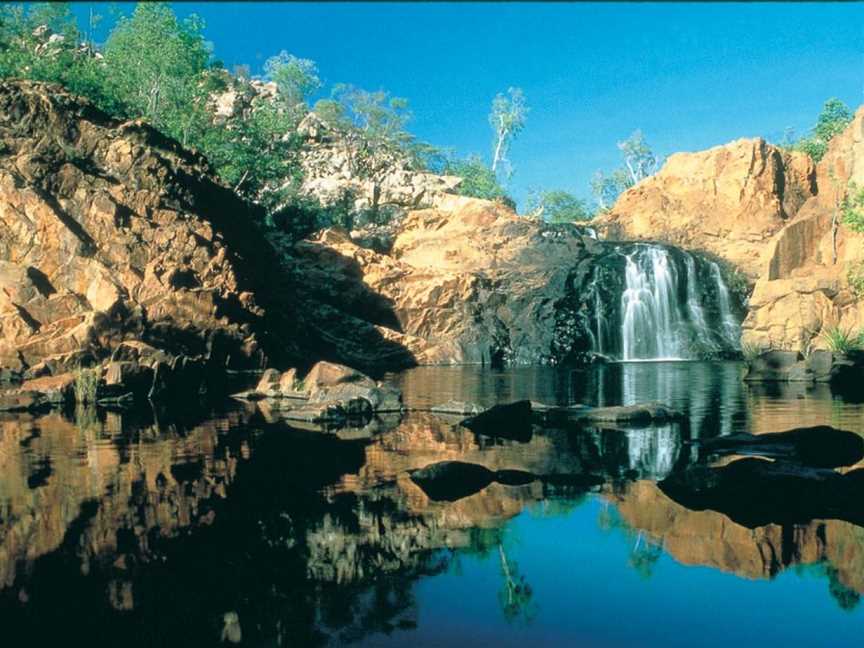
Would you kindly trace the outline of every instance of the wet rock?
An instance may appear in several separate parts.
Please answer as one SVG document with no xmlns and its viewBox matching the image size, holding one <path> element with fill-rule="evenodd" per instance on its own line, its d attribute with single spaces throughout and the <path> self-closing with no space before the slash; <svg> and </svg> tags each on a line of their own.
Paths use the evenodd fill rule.
<svg viewBox="0 0 864 648">
<path fill-rule="evenodd" d="M 768 351 L 748 361 L 746 374 L 744 380 L 748 382 L 793 382 L 830 383 L 841 387 L 860 383 L 864 378 L 864 352 L 853 351 L 843 354 L 822 350 L 815 350 L 807 355 L 794 351 Z"/>
<path fill-rule="evenodd" d="M 576 413 L 575 417 L 579 422 L 592 423 L 635 424 L 633 425 L 667 422 L 682 419 L 681 413 L 660 403 L 650 402 L 626 406 L 619 406 L 592 408 Z"/>
<path fill-rule="evenodd" d="M 569 421 L 575 419 L 589 408 L 582 404 L 576 404 L 564 406 L 557 406 L 531 401 L 532 412 L 534 420 L 543 425 L 564 425 Z"/>
<path fill-rule="evenodd" d="M 46 403 L 45 397 L 37 392 L 16 390 L 0 393 L 0 412 L 30 411 L 43 407 Z"/>
<path fill-rule="evenodd" d="M 403 408 L 401 391 L 394 386 L 383 383 L 350 382 L 352 383 L 342 383 L 327 387 L 321 387 L 313 391 L 309 400 L 309 404 L 336 401 L 362 400 L 367 403 L 371 411 L 378 412 L 400 412 Z"/>
<path fill-rule="evenodd" d="M 530 440 L 533 433 L 532 426 L 532 411 L 531 402 L 527 400 L 506 404 L 496 405 L 474 416 L 464 419 L 460 424 L 476 433 L 488 436 L 524 441 Z"/>
<path fill-rule="evenodd" d="M 451 400 L 431 407 L 429 411 L 433 413 L 444 414 L 460 415 L 464 416 L 481 414 L 483 408 L 476 403 Z"/>
<path fill-rule="evenodd" d="M 695 465 L 674 474 L 658 484 L 663 493 L 680 504 L 692 510 L 713 510 L 723 513 L 739 524 L 752 528 L 772 524 L 800 524 L 815 519 L 841 519 L 860 525 L 864 524 L 864 517 L 860 505 L 864 492 L 864 471 L 857 470 L 844 475 L 829 469 L 808 467 L 783 461 L 771 461 L 755 458 L 743 458 L 720 468 Z"/>
<path fill-rule="evenodd" d="M 700 442 L 701 451 L 706 454 L 723 455 L 730 454 L 757 455 L 797 462 L 808 466 L 820 468 L 830 468 L 852 465 L 864 459 L 864 438 L 854 433 L 825 426 L 793 429 L 783 432 L 754 435 L 746 434 L 739 434 L 708 439 Z"/>
<path fill-rule="evenodd" d="M 44 402 L 55 404 L 59 404 L 74 400 L 74 388 L 75 378 L 72 373 L 65 373 L 55 376 L 46 376 L 25 381 L 19 388 L 23 391 L 28 391 L 37 393 L 42 395 Z"/>
<path fill-rule="evenodd" d="M 431 500 L 453 502 L 478 492 L 494 481 L 495 473 L 481 465 L 457 461 L 443 461 L 409 473 L 411 480 L 418 485 Z"/>
</svg>

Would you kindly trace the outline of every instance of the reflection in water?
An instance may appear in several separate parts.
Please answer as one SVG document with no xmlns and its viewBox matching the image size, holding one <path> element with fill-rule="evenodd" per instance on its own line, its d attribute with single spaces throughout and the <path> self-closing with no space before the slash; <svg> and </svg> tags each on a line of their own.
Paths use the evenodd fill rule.
<svg viewBox="0 0 864 648">
<path fill-rule="evenodd" d="M 824 423 L 864 433 L 864 407 L 837 399 L 827 388 L 767 390 L 742 385 L 737 363 L 631 363 L 580 370 L 421 368 L 397 377 L 410 405 L 425 406 L 453 399 L 491 403 L 525 398 L 552 403 L 624 404 L 659 399 L 686 413 L 682 424 L 628 429 L 536 428 L 527 442 L 481 436 L 428 413 L 413 413 L 403 420 L 376 420 L 361 430 L 330 432 L 294 429 L 279 421 L 278 412 L 250 404 L 186 417 L 166 412 L 113 413 L 88 411 L 0 417 L 0 615 L 6 639 L 38 645 L 52 640 L 93 645 L 327 645 L 347 643 L 439 645 L 467 642 L 616 645 L 719 643 L 700 631 L 721 613 L 743 640 L 770 615 L 755 601 L 748 607 L 764 616 L 741 616 L 748 600 L 766 595 L 749 579 L 772 579 L 771 591 L 786 602 L 778 639 L 807 641 L 806 617 L 823 629 L 813 640 L 844 644 L 861 620 L 860 593 L 864 592 L 864 528 L 836 518 L 747 528 L 712 510 L 693 511 L 665 496 L 655 483 L 697 461 L 691 440 L 739 432 L 766 432 Z M 497 481 L 453 502 L 431 500 L 409 475 L 412 471 L 448 460 L 545 477 L 513 486 Z M 654 635 L 657 617 L 676 614 L 676 638 Z M 685 592 L 724 592 L 709 604 Z M 567 477 L 601 476 L 602 487 Z M 603 619 L 632 618 L 632 623 L 601 623 Z"/>
</svg>

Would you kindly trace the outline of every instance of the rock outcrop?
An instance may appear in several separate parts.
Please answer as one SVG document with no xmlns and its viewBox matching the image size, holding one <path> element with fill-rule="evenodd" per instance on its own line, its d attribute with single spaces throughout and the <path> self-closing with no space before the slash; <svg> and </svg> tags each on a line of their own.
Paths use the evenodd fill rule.
<svg viewBox="0 0 864 648">
<path fill-rule="evenodd" d="M 609 214 L 599 220 L 597 228 L 609 238 L 624 240 L 639 239 L 665 242 L 691 250 L 707 251 L 729 262 L 753 279 L 759 275 L 766 243 L 793 217 L 807 200 L 816 194 L 816 172 L 811 159 L 803 153 L 787 153 L 761 139 L 742 139 L 701 152 L 672 154 L 658 173 L 644 180 L 622 194 Z"/>
<path fill-rule="evenodd" d="M 278 337 L 290 311 L 273 300 L 280 295 L 276 259 L 252 223 L 261 215 L 212 178 L 205 161 L 140 121 L 120 122 L 110 118 L 87 102 L 49 84 L 5 81 L 0 86 L 0 365 L 32 377 L 55 374 L 109 359 L 124 342 L 133 341 L 171 358 L 192 357 L 212 368 L 253 368 L 278 359 L 290 349 L 289 336 Z"/>
<path fill-rule="evenodd" d="M 849 280 L 850 273 L 864 266 L 864 234 L 855 232 L 842 223 L 837 207 L 852 183 L 864 186 L 864 108 L 860 108 L 848 128 L 830 142 L 828 151 L 817 166 L 818 195 L 807 200 L 794 219 L 775 235 L 767 247 L 760 274 L 749 303 L 749 314 L 743 325 L 743 343 L 755 348 L 801 351 L 829 348 L 824 333 L 832 327 L 838 327 L 854 335 L 864 324 L 864 296 L 856 293 Z"/>
<path fill-rule="evenodd" d="M 437 208 L 411 211 L 402 222 L 389 255 L 358 246 L 343 232 L 329 229 L 295 247 L 294 271 L 298 292 L 307 306 L 298 314 L 309 333 L 325 342 L 331 359 L 361 368 L 377 362 L 435 364 L 474 363 L 553 364 L 591 349 L 585 286 L 591 278 L 593 254 L 600 246 L 574 226 L 541 224 L 520 217 L 501 203 L 457 196 L 444 196 Z"/>
</svg>

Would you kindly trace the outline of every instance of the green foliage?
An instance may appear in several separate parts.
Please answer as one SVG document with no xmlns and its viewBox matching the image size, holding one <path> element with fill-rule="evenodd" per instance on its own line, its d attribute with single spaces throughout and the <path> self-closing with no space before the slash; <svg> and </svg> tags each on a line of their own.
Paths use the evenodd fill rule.
<svg viewBox="0 0 864 648">
<path fill-rule="evenodd" d="M 584 201 L 565 191 L 559 190 L 544 191 L 536 192 L 528 199 L 528 212 L 542 217 L 547 221 L 553 223 L 569 223 L 589 220 L 593 218 L 593 214 Z"/>
<path fill-rule="evenodd" d="M 320 89 L 321 85 L 316 64 L 311 60 L 299 58 L 283 50 L 276 56 L 269 58 L 265 63 L 264 68 L 267 78 L 276 83 L 280 97 L 289 111 L 298 114 L 305 114 L 307 110 L 306 100 L 309 95 Z"/>
<path fill-rule="evenodd" d="M 823 329 L 820 335 L 824 340 L 831 351 L 837 353 L 846 353 L 850 351 L 861 349 L 864 344 L 864 332 L 854 332 L 850 329 L 845 329 L 838 325 L 834 325 Z"/>
<path fill-rule="evenodd" d="M 849 268 L 847 278 L 850 286 L 857 297 L 864 298 L 864 263 L 859 263 Z"/>
<path fill-rule="evenodd" d="M 742 343 L 741 349 L 744 360 L 749 363 L 754 361 L 764 352 L 763 348 L 757 345 L 748 343 Z"/>
<path fill-rule="evenodd" d="M 96 402 L 98 386 L 100 381 L 100 369 L 80 368 L 74 374 L 74 383 L 73 385 L 76 403 L 91 404 Z"/>
<path fill-rule="evenodd" d="M 590 186 L 600 208 L 604 210 L 611 208 L 619 195 L 640 181 L 656 172 L 660 164 L 660 160 L 653 152 L 640 130 L 636 130 L 631 136 L 622 142 L 618 142 L 617 146 L 622 155 L 624 164 L 607 175 L 598 170 L 591 179 Z"/>
<path fill-rule="evenodd" d="M 444 170 L 445 174 L 458 176 L 463 179 L 457 190 L 460 195 L 492 200 L 511 201 L 504 189 L 499 183 L 494 172 L 487 166 L 479 156 L 473 155 L 463 159 L 454 159 L 447 162 Z"/>
<path fill-rule="evenodd" d="M 832 138 L 843 131 L 851 121 L 853 116 L 852 111 L 843 102 L 836 98 L 831 98 L 826 101 L 814 127 L 811 132 L 810 136 L 801 138 L 791 146 L 792 149 L 807 153 L 813 160 L 818 162 L 824 155 Z"/>
<path fill-rule="evenodd" d="M 841 210 L 842 222 L 855 231 L 864 233 L 864 188 L 859 188 L 854 182 L 850 182 L 848 190 L 840 206 Z"/>
<path fill-rule="evenodd" d="M 109 94 L 120 99 L 126 114 L 145 117 L 155 127 L 179 140 L 184 146 L 189 145 L 195 128 L 201 128 L 206 95 L 200 81 L 210 59 L 210 51 L 202 35 L 203 23 L 195 14 L 180 22 L 167 3 L 141 3 L 137 4 L 131 17 L 121 17 L 108 39 L 105 48 L 105 81 Z"/>
</svg>

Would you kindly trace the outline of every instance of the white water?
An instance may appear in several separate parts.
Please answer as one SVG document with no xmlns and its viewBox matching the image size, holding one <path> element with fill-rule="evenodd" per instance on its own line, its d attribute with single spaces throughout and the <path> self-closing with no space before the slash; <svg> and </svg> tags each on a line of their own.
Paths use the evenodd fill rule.
<svg viewBox="0 0 864 648">
<path fill-rule="evenodd" d="M 621 295 L 620 347 L 622 360 L 629 361 L 670 359 L 675 360 L 687 359 L 694 356 L 693 343 L 703 349 L 717 351 L 724 347 L 739 349 L 740 325 L 732 312 L 730 295 L 716 263 L 710 263 L 710 275 L 716 300 L 716 308 L 720 321 L 709 321 L 702 299 L 696 261 L 690 254 L 683 253 L 684 263 L 682 267 L 665 247 L 645 244 L 637 246 L 625 256 L 624 290 Z M 598 307 L 596 327 L 596 350 L 603 352 L 603 332 L 607 325 Z"/>
</svg>

